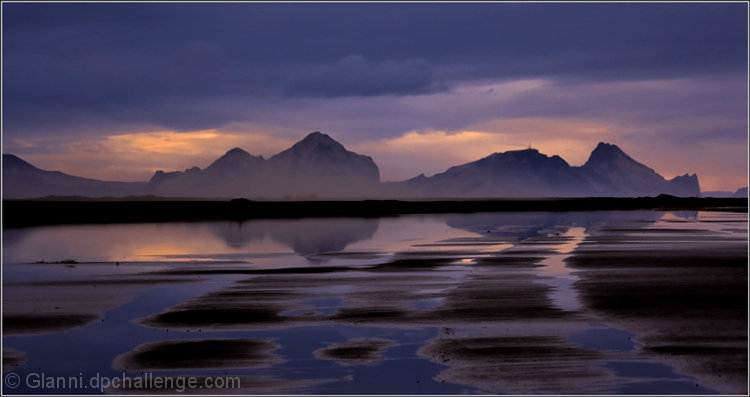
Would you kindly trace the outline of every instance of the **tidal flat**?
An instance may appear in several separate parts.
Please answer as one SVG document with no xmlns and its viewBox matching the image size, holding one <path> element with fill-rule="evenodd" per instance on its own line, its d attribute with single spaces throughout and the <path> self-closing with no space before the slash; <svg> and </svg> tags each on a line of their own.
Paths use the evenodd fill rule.
<svg viewBox="0 0 750 397">
<path fill-rule="evenodd" d="M 19 374 L 21 380 L 36 372 L 54 376 L 144 376 L 144 372 L 165 377 L 235 375 L 241 383 L 230 388 L 211 389 L 211 393 L 250 394 L 747 394 L 748 216 L 746 212 L 629 210 L 625 211 L 529 212 L 417 215 L 371 218 L 332 218 L 41 226 L 3 229 L 3 372 Z M 3 388 L 5 394 L 89 394 L 101 391 L 82 387 L 63 390 L 38 389 L 21 381 L 19 388 Z M 104 393 L 171 394 L 174 388 L 105 388 Z"/>
</svg>

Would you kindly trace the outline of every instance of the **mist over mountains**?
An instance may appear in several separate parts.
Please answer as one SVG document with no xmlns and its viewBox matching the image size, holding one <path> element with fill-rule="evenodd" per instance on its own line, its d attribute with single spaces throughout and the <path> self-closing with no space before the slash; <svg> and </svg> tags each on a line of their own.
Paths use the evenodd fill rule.
<svg viewBox="0 0 750 397">
<path fill-rule="evenodd" d="M 614 144 L 599 143 L 583 166 L 573 167 L 558 155 L 548 156 L 535 149 L 518 150 L 492 154 L 479 160 L 455 166 L 431 177 L 422 175 L 402 182 L 380 182 L 379 170 L 372 158 L 352 152 L 326 134 L 313 132 L 290 148 L 266 159 L 239 148 L 232 149 L 204 169 L 195 167 L 182 171 L 157 171 L 148 182 L 110 182 L 71 176 L 58 171 L 42 170 L 13 155 L 3 154 L 3 198 L 31 198 L 49 196 L 117 197 L 147 195 L 166 197 L 279 199 L 347 198 L 441 198 L 498 197 L 521 198 L 544 197 L 633 197 L 666 194 L 689 197 L 701 195 L 697 174 L 687 174 L 667 180 L 652 169 L 634 160 Z"/>
<path fill-rule="evenodd" d="M 171 197 L 224 197 L 277 198 L 302 196 L 337 197 L 366 197 L 376 195 L 379 182 L 379 169 L 371 158 L 346 150 L 343 145 L 324 134 L 315 131 L 288 149 L 266 159 L 261 156 L 254 156 L 239 148 L 232 149 L 203 170 L 196 167 L 180 172 L 157 172 L 148 183 L 148 194 Z"/>
<path fill-rule="evenodd" d="M 3 198 L 34 198 L 52 195 L 61 196 L 110 197 L 122 197 L 142 193 L 146 186 L 146 182 L 110 182 L 73 176 L 57 171 L 50 171 L 42 170 L 16 156 L 9 154 L 3 154 L 2 169 L 2 176 Z"/>
</svg>

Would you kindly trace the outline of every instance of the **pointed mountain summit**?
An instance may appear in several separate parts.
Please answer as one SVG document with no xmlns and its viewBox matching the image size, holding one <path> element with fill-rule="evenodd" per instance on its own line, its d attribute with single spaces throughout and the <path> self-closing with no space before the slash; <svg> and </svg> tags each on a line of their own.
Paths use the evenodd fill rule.
<svg viewBox="0 0 750 397">
<path fill-rule="evenodd" d="M 379 172 L 377 166 L 371 158 L 349 151 L 342 145 L 327 135 L 319 132 L 313 132 L 286 150 L 266 160 L 261 156 L 254 156 L 239 147 L 231 149 L 203 170 L 196 168 L 182 172 L 169 172 L 157 171 L 149 183 L 152 194 L 167 196 L 214 197 L 248 197 L 271 198 L 308 196 L 329 197 L 365 197 L 371 194 L 377 189 L 379 182 Z"/>
<path fill-rule="evenodd" d="M 700 193 L 697 176 L 684 176 L 668 181 L 652 169 L 630 157 L 616 145 L 600 142 L 591 154 L 588 160 L 580 169 L 581 173 L 591 183 L 592 195 L 601 196 L 655 196 L 663 193 L 684 196 L 693 196 Z"/>
<path fill-rule="evenodd" d="M 336 196 L 363 197 L 365 193 L 371 193 L 379 183 L 379 170 L 372 158 L 349 151 L 344 146 L 327 135 L 316 131 L 308 135 L 288 149 L 268 159 L 272 182 L 269 187 L 282 196 L 295 194 L 325 196 L 330 195 Z"/>
<path fill-rule="evenodd" d="M 288 149 L 268 159 L 273 163 L 282 166 L 296 165 L 310 167 L 322 167 L 338 173 L 349 173 L 344 169 L 340 169 L 341 166 L 350 166 L 355 167 L 354 173 L 370 182 L 379 180 L 379 171 L 373 160 L 369 157 L 349 151 L 341 144 L 326 134 L 317 131 L 311 133 Z"/>
<path fill-rule="evenodd" d="M 594 170 L 602 173 L 617 172 L 622 174 L 627 173 L 639 176 L 637 177 L 655 180 L 661 178 L 654 170 L 638 162 L 629 156 L 616 145 L 600 142 L 592 152 L 589 158 L 583 167 L 590 170 Z"/>
<path fill-rule="evenodd" d="M 203 170 L 197 167 L 193 167 L 182 172 L 165 172 L 160 170 L 156 172 L 149 182 L 148 186 L 151 194 L 175 197 L 242 197 L 251 195 L 255 193 L 265 174 L 266 162 L 262 156 L 254 156 L 242 149 L 237 147 L 228 151 Z"/>
<path fill-rule="evenodd" d="M 326 134 L 317 131 L 311 133 L 287 150 L 279 154 L 286 152 L 294 152 L 300 154 L 309 153 L 311 154 L 325 152 L 348 152 L 344 146 Z"/>
<path fill-rule="evenodd" d="M 570 197 L 603 196 L 621 197 L 630 196 L 654 196 L 664 193 L 679 196 L 695 196 L 699 191 L 697 176 L 686 174 L 667 181 L 652 169 L 636 161 L 616 145 L 600 142 L 592 152 L 587 162 L 582 167 L 573 167 L 557 155 L 548 156 L 535 149 L 527 149 L 495 153 L 479 160 L 450 168 L 444 172 L 430 177 L 414 178 L 403 182 L 386 185 L 391 192 L 412 197 Z"/>
<path fill-rule="evenodd" d="M 228 151 L 206 168 L 206 171 L 223 172 L 235 172 L 241 170 L 247 171 L 255 168 L 261 166 L 264 161 L 263 156 L 254 156 L 240 148 L 236 147 Z"/>
<path fill-rule="evenodd" d="M 589 165 L 594 165 L 604 163 L 608 163 L 619 160 L 635 162 L 635 161 L 616 145 L 603 142 L 599 142 L 594 150 L 592 151 L 586 164 Z"/>
<path fill-rule="evenodd" d="M 29 171 L 34 170 L 39 170 L 38 168 L 29 163 L 17 156 L 10 154 L 3 154 L 2 157 L 3 174 L 5 175 L 6 172 L 17 172 L 25 170 Z"/>
</svg>

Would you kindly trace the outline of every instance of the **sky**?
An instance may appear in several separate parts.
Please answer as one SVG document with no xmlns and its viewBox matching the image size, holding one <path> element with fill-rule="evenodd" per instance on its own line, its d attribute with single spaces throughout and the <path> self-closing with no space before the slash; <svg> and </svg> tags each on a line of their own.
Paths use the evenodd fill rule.
<svg viewBox="0 0 750 397">
<path fill-rule="evenodd" d="M 2 3 L 2 151 L 20 156 L 40 168 L 103 180 L 145 181 L 156 171 L 204 167 L 233 147 L 269 158 L 315 130 L 326 133 L 353 151 L 370 156 L 379 164 L 382 181 L 404 180 L 423 173 L 428 176 L 493 153 L 532 147 L 548 155 L 558 154 L 573 166 L 582 165 L 600 140 L 614 144 L 667 178 L 697 172 L 702 190 L 734 190 L 748 184 L 748 6 L 746 2 L 708 3 L 183 3 Z"/>
</svg>

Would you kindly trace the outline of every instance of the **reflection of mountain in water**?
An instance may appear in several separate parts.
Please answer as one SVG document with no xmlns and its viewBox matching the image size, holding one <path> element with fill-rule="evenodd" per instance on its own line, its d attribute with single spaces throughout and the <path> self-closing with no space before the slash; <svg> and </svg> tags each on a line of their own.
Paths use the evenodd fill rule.
<svg viewBox="0 0 750 397">
<path fill-rule="evenodd" d="M 307 256 L 321 253 L 342 251 L 350 244 L 371 238 L 377 230 L 379 225 L 379 219 L 335 219 L 308 219 L 251 221 L 240 223 L 222 223 L 213 225 L 213 231 L 216 236 L 222 239 L 232 248 L 241 248 L 254 241 L 270 238 L 291 248 L 296 253 L 303 256 Z"/>
<path fill-rule="evenodd" d="M 451 227 L 475 233 L 500 237 L 514 238 L 519 241 L 532 237 L 542 235 L 544 230 L 571 227 L 581 227 L 588 228 L 595 225 L 614 222 L 619 223 L 633 222 L 633 227 L 644 227 L 662 217 L 666 212 L 652 211 L 592 211 L 590 212 L 543 212 L 507 213 L 452 215 L 445 218 L 446 224 Z M 671 214 L 687 219 L 694 219 L 698 213 L 694 211 L 678 211 Z"/>
</svg>

